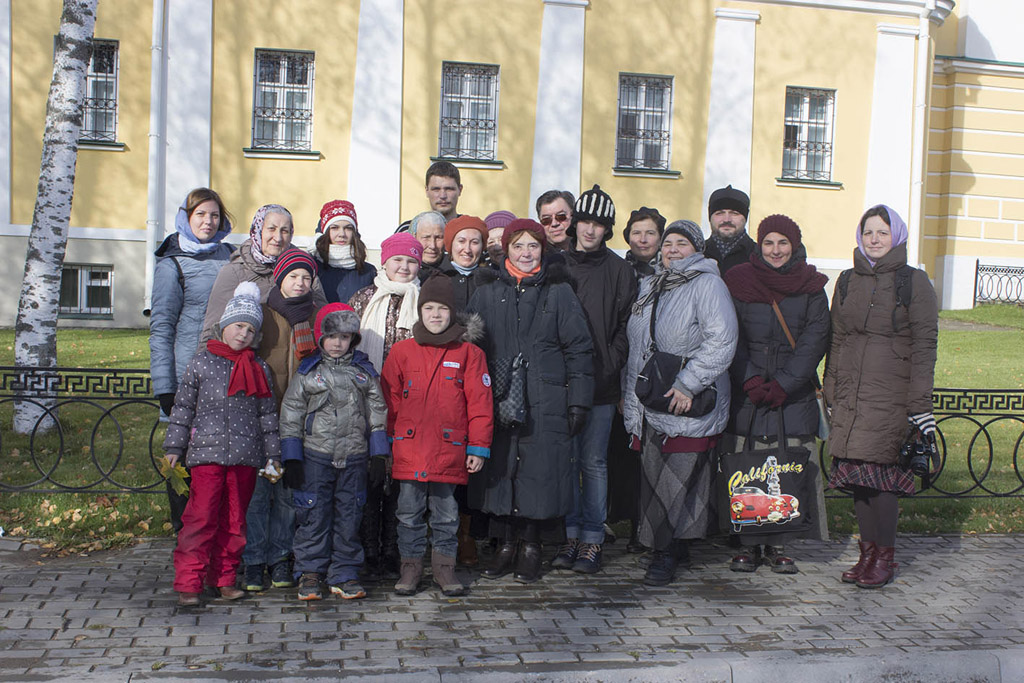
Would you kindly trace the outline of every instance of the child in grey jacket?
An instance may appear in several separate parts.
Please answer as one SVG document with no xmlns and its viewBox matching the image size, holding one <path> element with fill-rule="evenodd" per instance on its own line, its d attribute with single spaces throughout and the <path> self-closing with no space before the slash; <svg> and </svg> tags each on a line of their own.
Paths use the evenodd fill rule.
<svg viewBox="0 0 1024 683">
<path fill-rule="evenodd" d="M 367 594 L 357 579 L 365 557 L 358 535 L 365 500 L 368 458 L 389 456 L 386 432 L 386 408 L 376 371 L 366 355 L 355 349 L 360 340 L 358 316 L 348 304 L 332 303 L 319 310 L 313 331 L 319 351 L 303 360 L 289 384 L 281 406 L 282 453 L 286 468 L 286 485 L 292 489 L 297 525 L 293 546 L 295 575 L 299 578 L 299 600 L 321 600 L 320 586 L 325 576 L 331 592 L 345 599 L 363 598 Z"/>
</svg>

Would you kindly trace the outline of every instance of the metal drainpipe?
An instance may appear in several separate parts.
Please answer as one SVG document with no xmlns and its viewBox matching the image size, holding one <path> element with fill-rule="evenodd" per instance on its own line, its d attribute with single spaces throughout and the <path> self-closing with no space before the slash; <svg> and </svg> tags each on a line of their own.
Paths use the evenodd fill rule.
<svg viewBox="0 0 1024 683">
<path fill-rule="evenodd" d="M 935 8 L 935 0 L 927 0 L 920 13 L 919 20 L 917 60 L 917 71 L 915 87 L 912 156 L 912 184 L 909 210 L 908 263 L 916 267 L 921 266 L 921 247 L 923 231 L 924 199 L 924 187 L 927 171 L 926 156 L 927 89 L 929 85 L 930 61 L 930 14 Z"/>
<path fill-rule="evenodd" d="M 167 75 L 165 45 L 166 0 L 153 0 L 150 109 L 147 203 L 145 281 L 143 314 L 148 316 L 150 312 L 155 265 L 155 251 L 163 237 L 163 225 L 165 212 L 166 104 L 165 98 Z"/>
</svg>

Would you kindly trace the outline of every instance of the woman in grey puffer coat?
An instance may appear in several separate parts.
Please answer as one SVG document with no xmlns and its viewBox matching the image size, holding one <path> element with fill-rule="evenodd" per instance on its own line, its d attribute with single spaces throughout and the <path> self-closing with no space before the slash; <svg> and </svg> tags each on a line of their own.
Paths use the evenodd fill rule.
<svg viewBox="0 0 1024 683">
<path fill-rule="evenodd" d="M 730 294 L 718 274 L 717 264 L 703 257 L 704 241 L 700 226 L 685 220 L 672 223 L 662 237 L 661 260 L 655 274 L 644 278 L 627 328 L 630 350 L 623 376 L 624 415 L 626 427 L 642 457 L 640 541 L 655 551 L 644 580 L 649 585 L 665 585 L 673 580 L 678 563 L 688 561 L 688 540 L 702 538 L 709 528 L 713 471 L 712 451 L 729 419 L 730 395 L 728 371 L 737 344 L 737 323 Z M 668 413 L 654 411 L 641 404 L 635 393 L 637 377 L 650 355 L 650 318 L 656 292 L 660 290 L 655 329 L 658 350 L 689 359 L 679 373 L 669 394 L 672 398 Z M 700 417 L 685 417 L 695 395 L 714 384 L 718 396 L 712 411 Z"/>
<path fill-rule="evenodd" d="M 196 353 L 211 290 L 218 273 L 233 253 L 233 247 L 222 241 L 232 230 L 230 216 L 218 194 L 210 188 L 197 188 L 190 192 L 178 210 L 175 221 L 176 232 L 168 236 L 156 251 L 157 260 L 154 272 L 150 319 L 150 369 L 153 391 L 159 402 L 163 416 L 170 415 L 178 385 L 189 362 Z M 181 529 L 181 516 L 187 502 L 187 496 L 179 494 L 167 484 L 170 520 L 175 532 Z"/>
</svg>

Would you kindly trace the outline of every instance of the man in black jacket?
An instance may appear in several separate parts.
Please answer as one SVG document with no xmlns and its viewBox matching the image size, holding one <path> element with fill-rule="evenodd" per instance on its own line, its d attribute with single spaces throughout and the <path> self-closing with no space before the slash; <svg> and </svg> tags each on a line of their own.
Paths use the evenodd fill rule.
<svg viewBox="0 0 1024 683">
<path fill-rule="evenodd" d="M 728 185 L 713 192 L 709 200 L 708 211 L 712 234 L 706 244 L 704 253 L 706 257 L 715 260 L 718 264 L 721 275 L 736 265 L 748 262 L 750 255 L 757 246 L 745 230 L 749 212 L 750 199 L 747 194 Z"/>
<path fill-rule="evenodd" d="M 628 355 L 626 327 L 637 290 L 635 274 L 628 263 L 605 245 L 612 235 L 615 211 L 612 199 L 596 184 L 576 201 L 568 234 L 572 245 L 563 253 L 576 284 L 576 292 L 588 320 L 594 348 L 594 402 L 582 432 L 572 439 L 577 470 L 582 477 L 582 487 L 574 486 L 574 512 L 566 517 L 567 543 L 561 547 L 552 562 L 552 567 L 590 574 L 600 570 L 608 487 L 607 458 L 609 434 L 620 396 L 620 373 Z"/>
</svg>

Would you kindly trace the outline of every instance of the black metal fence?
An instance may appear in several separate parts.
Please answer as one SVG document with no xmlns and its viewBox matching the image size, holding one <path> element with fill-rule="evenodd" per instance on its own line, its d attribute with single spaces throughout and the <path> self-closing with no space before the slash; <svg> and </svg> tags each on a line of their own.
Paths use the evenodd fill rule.
<svg viewBox="0 0 1024 683">
<path fill-rule="evenodd" d="M 156 465 L 162 456 L 159 406 L 152 396 L 148 370 L 0 367 L 0 491 L 43 493 L 70 492 L 109 493 L 163 493 L 165 485 Z M 931 480 L 931 487 L 916 494 L 923 498 L 1024 498 L 1024 390 L 952 389 L 941 388 L 934 391 L 933 407 L 939 426 L 940 463 Z M 27 434 L 14 434 L 11 421 L 18 402 L 40 407 L 40 414 Z M 827 473 L 827 454 L 823 443 L 820 455 Z"/>
<path fill-rule="evenodd" d="M 985 265 L 976 260 L 976 270 L 974 304 L 983 303 L 1009 303 L 1024 304 L 1024 267 L 1010 266 Z"/>
</svg>

